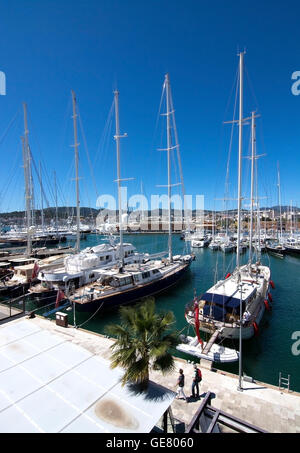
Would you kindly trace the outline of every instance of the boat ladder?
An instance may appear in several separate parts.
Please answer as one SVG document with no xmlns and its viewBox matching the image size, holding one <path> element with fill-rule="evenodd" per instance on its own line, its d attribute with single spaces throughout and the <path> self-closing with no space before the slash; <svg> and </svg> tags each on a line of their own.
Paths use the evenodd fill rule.
<svg viewBox="0 0 300 453">
<path fill-rule="evenodd" d="M 290 375 L 287 376 L 289 377 L 283 377 L 281 372 L 279 372 L 279 390 L 284 389 L 284 388 L 288 390 L 289 393 L 290 387 Z"/>
</svg>

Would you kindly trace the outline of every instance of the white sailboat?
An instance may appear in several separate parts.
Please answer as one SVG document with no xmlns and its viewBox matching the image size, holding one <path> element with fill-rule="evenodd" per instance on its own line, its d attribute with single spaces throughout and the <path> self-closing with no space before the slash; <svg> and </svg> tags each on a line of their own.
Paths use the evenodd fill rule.
<svg viewBox="0 0 300 453">
<path fill-rule="evenodd" d="M 208 245 L 210 241 L 209 237 L 205 233 L 203 229 L 199 230 L 196 230 L 192 236 L 191 241 L 191 247 L 194 248 L 205 248 L 203 247 L 209 246 Z"/>
<path fill-rule="evenodd" d="M 238 122 L 239 128 L 238 191 L 238 220 L 236 266 L 232 274 L 228 274 L 225 279 L 219 281 L 189 306 L 187 307 L 185 315 L 187 322 L 195 326 L 199 324 L 199 330 L 210 333 L 214 330 L 218 332 L 218 338 L 240 339 L 240 349 L 242 340 L 251 338 L 257 330 L 265 310 L 268 306 L 268 298 L 270 279 L 270 268 L 263 265 L 259 261 L 252 263 L 252 233 L 250 240 L 250 252 L 248 264 L 241 266 L 240 261 L 241 219 L 241 209 L 242 195 L 241 191 L 242 165 L 242 143 L 243 115 L 243 64 L 244 54 L 240 52 L 239 74 L 240 72 L 239 87 L 240 100 L 239 109 L 239 118 Z M 252 112 L 252 170 L 251 213 L 253 217 L 253 179 L 254 175 L 253 168 L 255 157 L 255 116 Z M 197 315 L 195 320 L 195 312 Z"/>
<path fill-rule="evenodd" d="M 78 163 L 77 116 L 75 93 L 72 90 L 73 117 L 74 139 L 75 161 L 76 199 L 76 254 L 65 257 L 64 262 L 61 266 L 40 271 L 38 275 L 40 283 L 30 288 L 31 294 L 38 298 L 55 296 L 59 288 L 67 294 L 74 289 L 95 281 L 99 278 L 99 271 L 104 268 L 106 269 L 118 265 L 120 261 L 123 263 L 139 263 L 149 258 L 149 254 L 141 254 L 137 252 L 135 247 L 129 243 L 123 244 L 123 239 L 122 228 L 120 231 L 120 244 L 111 243 L 102 243 L 96 246 L 86 248 L 80 252 L 80 212 L 79 189 Z"/>
<path fill-rule="evenodd" d="M 126 264 L 124 258 L 123 237 L 120 182 L 121 182 L 119 141 L 121 137 L 119 127 L 119 91 L 114 92 L 116 124 L 116 132 L 115 136 L 117 152 L 118 184 L 120 247 L 119 265 L 114 268 L 99 270 L 97 282 L 86 285 L 73 292 L 70 297 L 70 301 L 75 304 L 76 308 L 81 311 L 92 311 L 97 310 L 100 306 L 104 309 L 110 309 L 139 300 L 143 297 L 156 294 L 174 285 L 182 277 L 189 267 L 193 258 L 190 254 L 173 256 L 172 243 L 171 200 L 171 151 L 174 147 L 172 146 L 171 129 L 171 118 L 172 112 L 170 106 L 170 88 L 169 75 L 165 75 L 164 88 L 166 95 L 167 143 L 167 157 L 168 179 L 167 190 L 168 188 L 168 223 L 169 227 L 168 236 L 168 257 L 157 259 L 146 259 L 143 263 L 135 264 Z"/>
</svg>

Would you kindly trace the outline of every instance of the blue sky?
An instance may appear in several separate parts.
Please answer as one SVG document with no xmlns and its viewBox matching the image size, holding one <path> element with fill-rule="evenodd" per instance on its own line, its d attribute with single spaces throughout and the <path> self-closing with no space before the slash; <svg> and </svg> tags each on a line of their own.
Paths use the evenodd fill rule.
<svg viewBox="0 0 300 453">
<path fill-rule="evenodd" d="M 161 146 L 162 118 L 156 126 L 163 81 L 167 71 L 170 75 L 181 153 L 186 194 L 205 194 L 205 207 L 221 209 L 225 203 L 215 200 L 224 197 L 226 172 L 231 127 L 222 123 L 233 116 L 234 84 L 238 63 L 237 51 L 245 48 L 245 117 L 255 108 L 261 116 L 257 121 L 257 152 L 268 154 L 259 161 L 259 193 L 264 199 L 261 204 L 276 204 L 276 166 L 280 162 L 282 203 L 300 205 L 299 172 L 300 129 L 300 97 L 292 94 L 292 73 L 300 69 L 300 55 L 299 2 L 258 1 L 148 0 L 59 0 L 13 0 L 1 6 L 0 70 L 6 74 L 6 96 L 0 96 L 0 141 L 1 164 L 0 173 L 1 211 L 24 209 L 24 188 L 20 137 L 23 133 L 22 102 L 27 102 L 29 117 L 29 141 L 36 164 L 42 161 L 44 182 L 49 202 L 53 206 L 53 170 L 57 176 L 59 205 L 75 203 L 72 123 L 71 112 L 71 88 L 76 92 L 84 134 L 79 130 L 81 205 L 95 207 L 97 197 L 85 147 L 86 142 L 99 194 L 116 194 L 116 175 L 114 127 L 105 129 L 113 99 L 113 89 L 120 90 L 120 130 L 129 136 L 121 142 L 122 176 L 136 178 L 127 184 L 129 194 L 139 193 L 142 181 L 145 194 L 165 193 L 165 189 L 156 188 L 157 184 L 166 184 L 167 179 L 165 155 L 155 149 Z M 235 132 L 231 154 L 228 197 L 236 197 L 236 172 L 237 136 Z M 249 163 L 244 159 L 244 197 L 249 193 Z M 244 155 L 249 153 L 249 127 L 245 126 Z M 36 186 L 36 204 L 39 208 L 39 188 Z M 178 180 L 178 172 L 173 171 L 173 181 Z M 109 133 L 105 142 L 103 136 L 105 130 Z M 235 202 L 230 200 L 229 207 L 235 207 Z"/>
</svg>

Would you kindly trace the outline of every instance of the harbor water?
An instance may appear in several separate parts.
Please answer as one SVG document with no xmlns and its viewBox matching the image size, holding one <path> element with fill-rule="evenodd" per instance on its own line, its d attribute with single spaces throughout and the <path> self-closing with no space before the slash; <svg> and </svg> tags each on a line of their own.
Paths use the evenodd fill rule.
<svg viewBox="0 0 300 453">
<path fill-rule="evenodd" d="M 284 377 L 290 376 L 290 389 L 300 392 L 300 347 L 298 355 L 293 354 L 292 345 L 296 342 L 292 338 L 293 333 L 298 331 L 300 336 L 300 282 L 299 278 L 300 264 L 300 257 L 286 256 L 282 259 L 263 253 L 261 259 L 263 264 L 270 266 L 271 270 L 271 277 L 275 284 L 272 294 L 273 299 L 271 311 L 265 313 L 259 328 L 258 335 L 249 340 L 243 342 L 243 372 L 256 380 L 268 383 L 277 386 L 280 371 Z M 218 280 L 223 279 L 226 274 L 235 268 L 236 253 L 224 254 L 219 251 L 213 251 L 208 248 L 192 249 L 196 257 L 189 270 L 176 286 L 155 297 L 157 310 L 173 311 L 176 321 L 174 328 L 194 336 L 193 328 L 188 326 L 184 317 L 185 306 L 193 299 L 195 292 L 199 296 L 208 289 Z M 76 312 L 76 325 L 94 332 L 105 334 L 105 329 L 108 324 L 120 322 L 118 311 L 102 313 L 100 309 L 96 315 Z M 167 249 L 168 236 L 164 234 L 125 234 L 124 241 L 132 243 L 141 252 L 156 253 Z M 189 252 L 189 245 L 180 239 L 180 235 L 172 235 L 174 255 Z M 100 235 L 89 234 L 81 243 L 81 249 L 98 244 L 103 239 Z M 214 364 L 215 368 L 238 374 L 238 362 L 227 364 Z M 176 356 L 191 360 L 196 358 L 176 352 Z M 241 255 L 241 264 L 247 262 L 248 252 Z M 238 348 L 238 344 L 228 340 L 226 346 Z M 69 323 L 73 324 L 73 311 L 69 311 Z"/>
</svg>

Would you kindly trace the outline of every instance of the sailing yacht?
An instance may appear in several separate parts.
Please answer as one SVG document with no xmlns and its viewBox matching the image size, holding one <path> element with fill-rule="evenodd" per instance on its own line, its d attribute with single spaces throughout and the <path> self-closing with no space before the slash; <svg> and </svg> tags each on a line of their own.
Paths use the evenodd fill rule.
<svg viewBox="0 0 300 453">
<path fill-rule="evenodd" d="M 27 224 L 26 233 L 24 233 L 24 242 L 27 241 L 27 249 L 24 257 L 20 258 L 12 257 L 8 259 L 11 272 L 0 283 L 0 296 L 2 297 L 6 296 L 15 297 L 19 296 L 25 293 L 33 282 L 37 281 L 38 269 L 46 269 L 50 267 L 54 268 L 62 263 L 64 256 L 58 248 L 57 250 L 57 254 L 53 256 L 44 259 L 38 260 L 30 258 L 32 250 L 33 236 L 34 227 L 32 224 L 32 201 L 33 197 L 31 175 L 31 152 L 29 147 L 28 138 L 27 115 L 27 107 L 25 103 L 23 104 L 24 118 L 24 125 L 25 135 L 22 139 L 22 146 L 24 169 L 25 190 L 26 200 L 26 216 Z"/>
<path fill-rule="evenodd" d="M 213 215 L 212 224 L 212 236 L 211 240 L 209 244 L 209 248 L 214 251 L 219 250 L 219 242 L 216 238 L 215 233 L 215 226 L 216 222 L 215 218 L 215 214 Z"/>
<path fill-rule="evenodd" d="M 285 258 L 284 257 L 286 253 L 286 248 L 284 244 L 283 243 L 282 218 L 281 207 L 281 200 L 280 179 L 280 175 L 279 162 L 277 162 L 277 181 L 278 193 L 279 215 L 279 236 L 278 233 L 278 225 L 277 228 L 277 240 L 272 240 L 267 242 L 266 247 L 267 252 L 274 256 L 281 258 Z"/>
<path fill-rule="evenodd" d="M 240 339 L 240 345 L 242 340 L 251 338 L 257 330 L 265 310 L 268 306 L 269 291 L 270 279 L 270 269 L 260 263 L 260 256 L 258 252 L 258 260 L 253 264 L 252 243 L 252 223 L 251 223 L 250 236 L 249 262 L 241 267 L 240 260 L 241 230 L 241 208 L 242 196 L 241 192 L 242 162 L 242 130 L 244 121 L 243 116 L 243 64 L 244 54 L 240 53 L 239 71 L 240 75 L 239 82 L 240 86 L 239 90 L 240 96 L 239 122 L 238 187 L 238 217 L 237 240 L 236 267 L 232 274 L 228 273 L 225 278 L 219 281 L 199 297 L 195 298 L 193 302 L 186 307 L 185 315 L 186 321 L 196 327 L 197 337 L 200 330 L 208 333 L 217 332 L 217 338 L 223 338 Z M 255 115 L 252 111 L 251 124 L 252 149 L 251 162 L 251 222 L 253 218 L 254 190 L 253 180 L 254 176 L 255 148 L 256 141 L 255 136 Z"/>
<path fill-rule="evenodd" d="M 205 234 L 204 230 L 196 230 L 193 235 L 191 239 L 191 247 L 194 248 L 202 248 L 208 246 L 208 245 L 210 241 L 209 237 Z"/>
<path fill-rule="evenodd" d="M 220 245 L 220 250 L 224 253 L 228 253 L 233 252 L 235 248 L 235 244 L 234 243 L 230 241 L 230 237 L 227 235 L 226 235 Z"/>
<path fill-rule="evenodd" d="M 98 309 L 110 309 L 120 305 L 127 304 L 138 300 L 143 297 L 153 295 L 165 290 L 178 282 L 188 269 L 193 258 L 190 254 L 173 256 L 172 245 L 171 202 L 171 171 L 170 173 L 172 143 L 171 130 L 171 116 L 173 112 L 171 108 L 171 97 L 169 77 L 167 73 L 163 86 L 166 96 L 167 144 L 168 180 L 168 217 L 169 221 L 168 248 L 168 256 L 160 259 L 150 259 L 146 260 L 142 263 L 126 264 L 124 261 L 123 232 L 121 202 L 121 194 L 120 185 L 121 181 L 120 166 L 120 138 L 125 137 L 120 135 L 119 122 L 119 92 L 115 91 L 114 96 L 116 123 L 116 132 L 115 136 L 117 152 L 117 165 L 118 173 L 117 178 L 118 186 L 119 216 L 120 248 L 120 253 L 118 265 L 109 269 L 101 269 L 98 271 L 98 279 L 94 282 L 77 289 L 69 297 L 70 302 L 74 304 L 74 310 L 85 311 L 94 311 Z"/>
<path fill-rule="evenodd" d="M 82 286 L 95 281 L 99 278 L 98 272 L 103 268 L 107 269 L 118 264 L 122 253 L 124 263 L 138 263 L 148 259 L 149 255 L 138 253 L 133 245 L 129 243 L 123 244 L 116 244 L 111 236 L 109 243 L 103 243 L 93 247 L 88 247 L 80 252 L 80 209 L 79 205 L 78 164 L 77 119 L 76 99 L 75 94 L 72 90 L 73 118 L 74 138 L 75 160 L 75 171 L 77 207 L 76 222 L 77 226 L 76 233 L 76 254 L 65 257 L 64 262 L 58 267 L 51 267 L 45 270 L 41 270 L 38 275 L 39 283 L 30 287 L 29 291 L 32 296 L 40 301 L 47 298 L 54 297 L 59 289 L 64 291 L 67 294 L 71 291 Z M 121 237 L 120 242 L 122 242 L 122 236 Z"/>
</svg>

